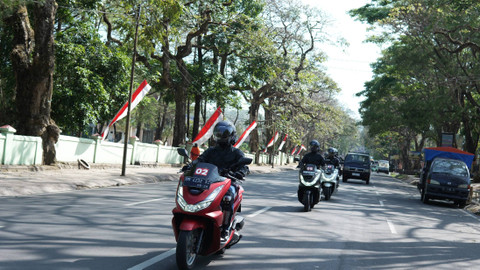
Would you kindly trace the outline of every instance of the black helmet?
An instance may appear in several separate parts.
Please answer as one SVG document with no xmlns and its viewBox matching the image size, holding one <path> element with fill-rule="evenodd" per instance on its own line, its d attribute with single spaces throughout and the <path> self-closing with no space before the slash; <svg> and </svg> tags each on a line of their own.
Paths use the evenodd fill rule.
<svg viewBox="0 0 480 270">
<path fill-rule="evenodd" d="M 213 133 L 216 141 L 219 145 L 224 147 L 226 146 L 235 144 L 236 140 L 236 131 L 235 126 L 228 121 L 220 121 L 215 125 Z"/>
<path fill-rule="evenodd" d="M 331 147 L 326 151 L 328 151 L 328 155 L 330 156 L 334 156 L 336 152 L 335 149 L 336 148 Z"/>
<path fill-rule="evenodd" d="M 318 152 L 320 148 L 320 145 L 318 141 L 316 140 L 312 140 L 310 143 L 310 147 L 312 152 Z"/>
</svg>

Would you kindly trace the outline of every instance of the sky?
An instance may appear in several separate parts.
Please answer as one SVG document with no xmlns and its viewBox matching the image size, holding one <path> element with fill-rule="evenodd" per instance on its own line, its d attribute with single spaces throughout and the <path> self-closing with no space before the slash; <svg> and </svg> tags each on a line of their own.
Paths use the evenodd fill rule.
<svg viewBox="0 0 480 270">
<path fill-rule="evenodd" d="M 327 69 L 326 73 L 333 79 L 342 90 L 338 97 L 340 104 L 348 110 L 350 110 L 353 117 L 359 121 L 360 117 L 358 110 L 363 97 L 356 97 L 355 93 L 364 90 L 364 83 L 371 80 L 373 74 L 371 71 L 370 63 L 375 62 L 380 55 L 380 49 L 377 45 L 364 42 L 369 34 L 367 32 L 368 25 L 358 21 L 356 21 L 347 14 L 348 11 L 362 6 L 370 2 L 370 0 L 302 0 L 303 3 L 317 8 L 323 11 L 329 17 L 331 24 L 329 31 L 336 36 L 343 37 L 351 45 L 345 48 L 341 48 L 325 44 L 321 44 L 321 48 L 327 55 L 328 59 L 325 65 Z"/>
</svg>

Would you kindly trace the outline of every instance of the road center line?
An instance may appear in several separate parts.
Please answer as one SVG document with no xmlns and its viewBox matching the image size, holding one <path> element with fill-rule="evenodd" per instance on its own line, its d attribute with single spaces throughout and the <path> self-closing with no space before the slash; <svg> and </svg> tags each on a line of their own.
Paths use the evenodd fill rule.
<svg viewBox="0 0 480 270">
<path fill-rule="evenodd" d="M 388 225 L 390 229 L 392 234 L 397 234 L 397 232 L 395 228 L 393 223 L 389 220 L 388 219 L 386 220 Z"/>
<path fill-rule="evenodd" d="M 266 207 L 253 213 L 247 216 L 249 218 L 255 217 L 256 216 L 267 211 L 271 208 L 273 207 Z"/>
<path fill-rule="evenodd" d="M 143 204 L 155 201 L 163 200 L 163 198 L 158 198 L 160 199 L 154 199 L 140 202 L 125 204 L 125 206 L 132 206 L 136 205 Z"/>
<path fill-rule="evenodd" d="M 169 250 L 168 251 L 161 254 L 148 260 L 130 268 L 127 269 L 129 270 L 142 270 L 174 254 L 175 254 L 176 249 L 174 248 L 173 248 Z"/>
<path fill-rule="evenodd" d="M 384 205 L 382 200 L 379 200 L 380 205 L 383 207 Z"/>
</svg>

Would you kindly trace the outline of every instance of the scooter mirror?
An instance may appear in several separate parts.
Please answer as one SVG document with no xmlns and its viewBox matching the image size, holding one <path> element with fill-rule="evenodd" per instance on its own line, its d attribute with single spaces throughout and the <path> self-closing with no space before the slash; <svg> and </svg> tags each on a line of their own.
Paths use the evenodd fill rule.
<svg viewBox="0 0 480 270">
<path fill-rule="evenodd" d="M 254 160 L 251 158 L 242 157 L 239 161 L 238 163 L 241 165 L 245 165 L 252 164 L 250 163 Z"/>
<path fill-rule="evenodd" d="M 181 156 L 188 158 L 188 153 L 186 149 L 182 148 L 177 148 L 177 153 Z"/>
</svg>

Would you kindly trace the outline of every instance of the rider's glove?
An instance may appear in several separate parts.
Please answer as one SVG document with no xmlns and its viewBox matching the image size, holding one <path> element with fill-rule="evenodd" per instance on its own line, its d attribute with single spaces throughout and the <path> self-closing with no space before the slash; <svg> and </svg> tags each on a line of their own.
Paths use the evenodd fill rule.
<svg viewBox="0 0 480 270">
<path fill-rule="evenodd" d="M 181 170 L 183 172 L 184 172 L 190 169 L 191 167 L 191 165 L 184 165 Z"/>
<path fill-rule="evenodd" d="M 233 173 L 233 176 L 238 179 L 241 180 L 242 180 L 245 175 L 241 172 L 237 172 Z"/>
</svg>

